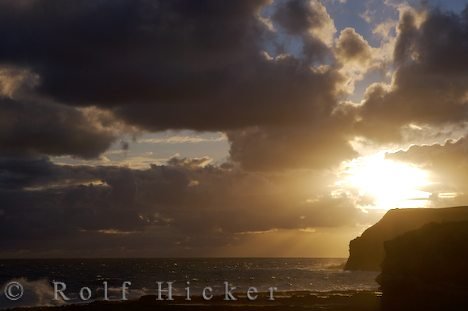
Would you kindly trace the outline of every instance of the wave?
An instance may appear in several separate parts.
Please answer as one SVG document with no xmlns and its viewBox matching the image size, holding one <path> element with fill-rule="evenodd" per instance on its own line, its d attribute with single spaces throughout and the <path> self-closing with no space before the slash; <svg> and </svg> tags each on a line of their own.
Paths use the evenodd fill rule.
<svg viewBox="0 0 468 311">
<path fill-rule="evenodd" d="M 54 293 L 53 288 L 48 280 L 44 279 L 31 281 L 25 278 L 16 278 L 8 281 L 1 285 L 0 305 L 0 309 L 5 309 L 21 307 L 53 306 L 59 306 L 65 303 L 61 299 L 57 300 L 54 300 Z M 5 287 L 13 282 L 17 282 L 21 284 L 23 288 L 23 296 L 19 299 L 15 301 L 9 300 L 4 296 Z"/>
</svg>

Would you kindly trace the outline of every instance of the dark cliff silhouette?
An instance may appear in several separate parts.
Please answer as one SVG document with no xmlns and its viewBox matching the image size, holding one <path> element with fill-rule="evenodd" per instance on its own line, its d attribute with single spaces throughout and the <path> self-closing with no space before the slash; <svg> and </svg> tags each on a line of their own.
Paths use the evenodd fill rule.
<svg viewBox="0 0 468 311">
<path fill-rule="evenodd" d="M 382 271 L 377 280 L 381 286 L 383 294 L 382 303 L 382 310 L 463 310 L 468 310 L 468 221 L 460 222 L 432 224 L 426 225 L 417 230 L 409 232 L 399 237 L 385 243 L 385 258 L 382 265 Z"/>
<path fill-rule="evenodd" d="M 350 255 L 345 267 L 346 270 L 380 270 L 385 255 L 384 248 L 384 242 L 395 238 L 409 231 L 417 229 L 428 223 L 437 222 L 468 221 L 468 206 L 461 207 L 441 208 L 434 209 L 428 208 L 394 209 L 387 212 L 383 218 L 377 223 L 369 228 L 359 237 L 350 242 Z"/>
</svg>

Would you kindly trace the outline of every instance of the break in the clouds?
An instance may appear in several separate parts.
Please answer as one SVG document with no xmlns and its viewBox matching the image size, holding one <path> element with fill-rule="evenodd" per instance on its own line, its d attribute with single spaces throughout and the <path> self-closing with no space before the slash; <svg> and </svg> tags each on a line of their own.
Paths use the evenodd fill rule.
<svg viewBox="0 0 468 311">
<path fill-rule="evenodd" d="M 166 248 L 166 255 L 201 255 L 240 245 L 256 235 L 288 231 L 292 232 L 350 228 L 370 220 L 358 207 L 365 198 L 335 191 L 336 170 L 342 162 L 361 156 L 354 143 L 358 140 L 378 148 L 391 143 L 396 149 L 413 144 L 410 149 L 391 156 L 440 173 L 454 184 L 450 189 L 434 188 L 433 193 L 464 192 L 459 168 L 464 166 L 464 140 L 443 143 L 443 139 L 464 136 L 468 98 L 468 9 L 453 11 L 443 7 L 369 1 L 363 8 L 356 2 L 306 0 L 202 1 L 112 0 L 95 1 L 25 0 L 0 2 L 0 178 L 2 250 L 9 255 L 26 248 L 33 254 L 59 255 L 76 250 L 89 255 L 99 248 L 103 254 L 156 254 Z M 457 129 L 456 133 L 446 132 L 434 146 L 421 146 L 424 137 L 440 128 Z M 108 158 L 116 154 L 139 161 L 139 166 Z M 166 131 L 186 131 L 167 138 L 156 136 Z M 356 10 L 354 19 L 342 14 L 354 5 Z M 379 4 L 392 12 L 389 16 L 372 7 Z M 207 146 L 227 140 L 228 146 Z M 208 140 L 209 132 L 223 133 Z M 149 245 L 155 245 L 154 250 L 145 252 Z M 66 157 L 68 166 L 58 160 Z M 197 158 L 184 158 L 188 154 Z"/>
</svg>

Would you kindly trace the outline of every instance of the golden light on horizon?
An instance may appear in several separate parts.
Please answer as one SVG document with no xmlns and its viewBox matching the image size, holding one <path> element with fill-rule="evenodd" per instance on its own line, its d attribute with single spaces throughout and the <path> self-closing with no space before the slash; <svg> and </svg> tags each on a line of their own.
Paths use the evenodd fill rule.
<svg viewBox="0 0 468 311">
<path fill-rule="evenodd" d="M 406 208 L 425 207 L 431 194 L 423 190 L 425 186 L 430 185 L 429 173 L 421 168 L 402 162 L 391 160 L 385 158 L 385 153 L 380 153 L 361 157 L 345 163 L 343 177 L 339 184 L 346 187 L 352 188 L 358 192 L 360 196 L 369 196 L 373 201 L 372 207 L 377 209 Z"/>
</svg>

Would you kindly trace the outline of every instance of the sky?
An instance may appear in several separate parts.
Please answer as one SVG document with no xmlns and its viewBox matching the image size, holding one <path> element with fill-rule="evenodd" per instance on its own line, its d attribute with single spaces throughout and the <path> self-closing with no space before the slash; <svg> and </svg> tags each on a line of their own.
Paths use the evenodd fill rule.
<svg viewBox="0 0 468 311">
<path fill-rule="evenodd" d="M 284 0 L 193 1 L 121 0 L 0 0 L 0 258 L 16 257 L 347 257 L 348 243 L 393 208 L 433 208 L 468 204 L 467 172 L 468 70 L 468 1 Z"/>
</svg>

